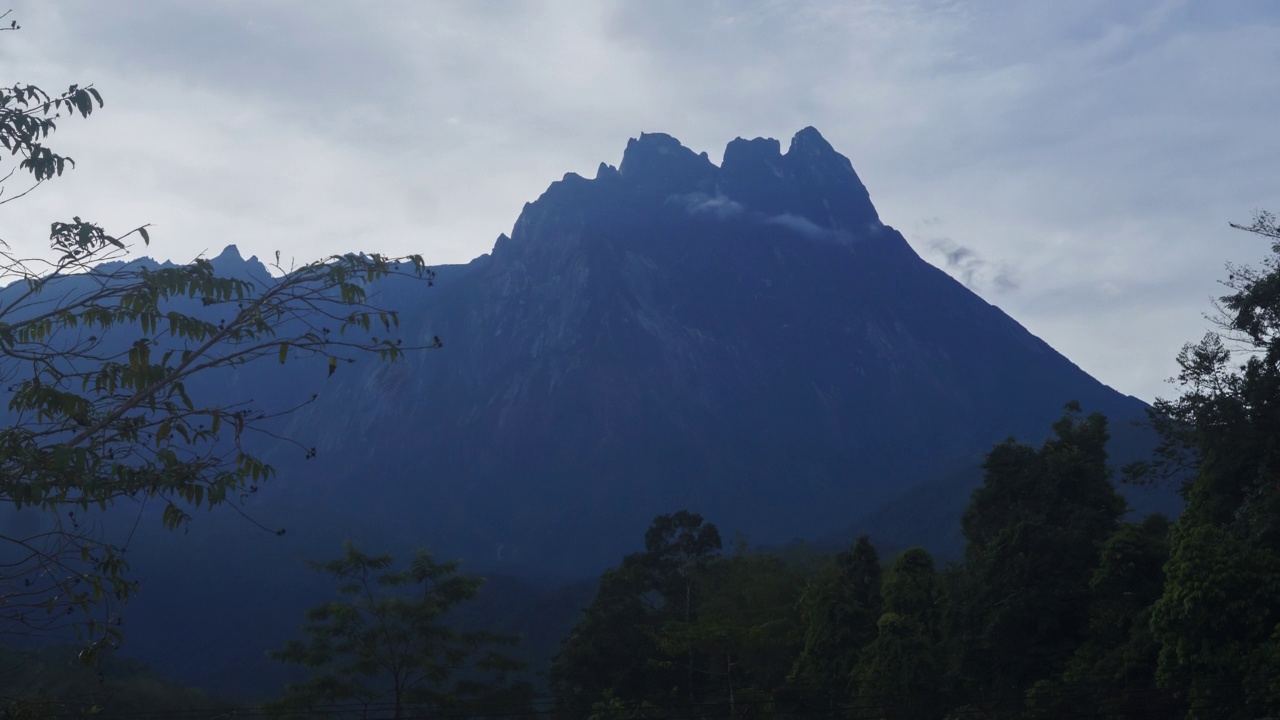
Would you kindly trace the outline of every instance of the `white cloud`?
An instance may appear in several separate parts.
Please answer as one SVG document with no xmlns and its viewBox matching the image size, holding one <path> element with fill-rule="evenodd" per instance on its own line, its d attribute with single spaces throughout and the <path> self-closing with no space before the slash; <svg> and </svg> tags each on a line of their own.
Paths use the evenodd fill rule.
<svg viewBox="0 0 1280 720">
<path fill-rule="evenodd" d="M 742 204 L 721 195 L 711 196 L 701 193 L 693 193 L 687 195 L 675 197 L 674 200 L 684 205 L 686 211 L 693 215 L 702 215 L 709 216 L 722 220 L 741 216 L 745 210 Z"/>
</svg>

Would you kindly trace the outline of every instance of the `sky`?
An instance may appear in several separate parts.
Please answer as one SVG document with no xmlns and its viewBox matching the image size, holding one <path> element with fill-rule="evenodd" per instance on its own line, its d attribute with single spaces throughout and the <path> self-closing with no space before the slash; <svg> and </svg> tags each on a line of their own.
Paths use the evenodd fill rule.
<svg viewBox="0 0 1280 720">
<path fill-rule="evenodd" d="M 0 34 L 0 84 L 32 83 L 50 90 L 91 83 L 107 102 L 92 118 L 61 121 L 52 146 L 77 160 L 75 171 L 0 209 L 0 238 L 23 253 L 41 253 L 48 223 L 78 215 L 117 231 L 151 223 L 151 256 L 183 262 L 235 243 L 244 254 L 306 261 L 340 252 L 420 253 L 432 264 L 465 262 L 490 250 L 497 235 L 510 231 L 522 207 L 568 171 L 592 177 L 599 162 L 618 164 L 628 138 L 664 131 L 716 161 L 734 137 L 789 137 L 810 124 L 852 161 L 885 222 L 899 229 L 922 257 L 950 273 L 1106 384 L 1146 400 L 1174 395 L 1177 350 L 1202 336 L 1226 263 L 1255 264 L 1270 252 L 1263 239 L 1228 228 L 1264 209 L 1280 210 L 1280 4 L 1272 0 L 1072 0 L 852 0 L 841 2 L 614 0 L 526 2 L 391 0 L 367 3 L 295 1 L 11 0 L 20 31 Z"/>
</svg>

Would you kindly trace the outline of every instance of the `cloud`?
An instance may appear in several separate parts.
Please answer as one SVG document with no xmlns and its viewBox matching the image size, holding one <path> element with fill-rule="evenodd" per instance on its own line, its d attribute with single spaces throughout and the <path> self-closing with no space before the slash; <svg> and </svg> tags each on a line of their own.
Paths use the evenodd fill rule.
<svg viewBox="0 0 1280 720">
<path fill-rule="evenodd" d="M 788 213 L 765 217 L 761 222 L 782 227 L 811 240 L 838 243 L 847 243 L 852 241 L 852 236 L 847 232 L 825 228 L 804 217 Z"/>
<path fill-rule="evenodd" d="M 955 241 L 948 237 L 937 237 L 927 240 L 929 248 L 941 257 L 945 269 L 955 276 L 967 287 L 976 291 L 993 290 L 999 293 L 1009 293 L 1019 289 L 1019 284 L 1014 269 L 1006 263 L 989 263 L 974 250 Z"/>
<path fill-rule="evenodd" d="M 673 197 L 672 200 L 683 203 L 688 214 L 696 216 L 708 215 L 720 220 L 741 216 L 745 210 L 742 204 L 721 195 L 711 196 L 701 193 L 693 193 L 685 195 Z"/>
<path fill-rule="evenodd" d="M 682 204 L 689 215 L 710 217 L 716 220 L 723 221 L 742 218 L 752 222 L 776 226 L 808 239 L 825 242 L 842 243 L 852 242 L 853 238 L 848 232 L 825 228 L 802 216 L 789 213 L 769 215 L 748 209 L 742 204 L 723 195 L 710 196 L 702 192 L 669 197 L 667 201 Z M 872 227 L 867 230 L 873 232 L 879 231 L 879 227 Z"/>
</svg>

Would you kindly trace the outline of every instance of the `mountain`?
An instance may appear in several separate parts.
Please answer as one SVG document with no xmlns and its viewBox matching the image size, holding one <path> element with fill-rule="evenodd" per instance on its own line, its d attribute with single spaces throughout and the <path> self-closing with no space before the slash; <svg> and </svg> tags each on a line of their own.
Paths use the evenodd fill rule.
<svg viewBox="0 0 1280 720">
<path fill-rule="evenodd" d="M 316 404 L 295 415 L 288 433 L 318 447 L 324 471 L 276 484 L 282 501 L 301 489 L 356 518 L 376 518 L 381 531 L 416 537 L 480 563 L 569 576 L 599 571 L 634 547 L 653 515 L 686 507 L 761 543 L 840 533 L 918 486 L 970 470 L 993 443 L 1011 435 L 1038 443 L 1070 399 L 1123 423 L 1142 415 L 1145 404 L 1099 383 L 998 309 L 919 257 L 898 231 L 882 223 L 851 163 L 810 127 L 797 133 L 784 154 L 776 139 L 734 140 L 718 166 L 663 133 L 631 139 L 618 168 L 602 164 L 593 180 L 569 173 L 523 210 L 510 235 L 499 237 L 491 254 L 445 271 L 435 288 L 389 283 L 383 301 L 402 308 L 409 340 L 441 337 L 443 350 L 335 376 Z"/>
<path fill-rule="evenodd" d="M 537 627 L 544 655 L 591 585 L 558 586 L 595 575 L 638 547 L 653 516 L 684 509 L 702 513 L 729 538 L 742 531 L 754 544 L 781 545 L 797 538 L 837 547 L 868 531 L 885 552 L 919 543 L 950 558 L 959 552 L 958 519 L 991 445 L 1011 435 L 1038 444 L 1069 400 L 1112 417 L 1114 457 L 1135 460 L 1152 444 L 1149 432 L 1131 425 L 1146 405 L 1099 383 L 998 309 L 919 257 L 898 231 L 882 222 L 852 164 L 810 127 L 796 134 L 785 154 L 776 139 L 734 140 L 718 166 L 666 134 L 644 134 L 628 143 L 619 167 L 602 164 L 593 179 L 567 174 L 524 208 L 511 233 L 470 264 L 439 267 L 434 287 L 397 277 L 379 283 L 372 301 L 399 309 L 406 345 L 444 344 L 393 364 L 344 364 L 329 378 L 323 361 L 246 366 L 190 385 L 192 394 L 283 409 L 320 394 L 275 429 L 317 452 L 313 459 L 293 444 L 262 445 L 280 474 L 237 512 L 198 513 L 186 534 L 165 533 L 156 521 L 139 524 L 129 561 L 143 588 L 126 613 L 127 650 L 188 682 L 238 696 L 279 690 L 282 670 L 264 656 L 293 633 L 305 607 L 327 597 L 328 588 L 303 561 L 334 557 L 348 536 L 373 553 L 425 547 L 496 579 L 485 606 L 510 629 Z M 230 247 L 212 262 L 222 272 L 260 279 L 267 269 Z M 1140 508 L 1172 509 L 1167 494 L 1125 490 Z M 289 531 L 281 538 L 252 523 Z"/>
</svg>

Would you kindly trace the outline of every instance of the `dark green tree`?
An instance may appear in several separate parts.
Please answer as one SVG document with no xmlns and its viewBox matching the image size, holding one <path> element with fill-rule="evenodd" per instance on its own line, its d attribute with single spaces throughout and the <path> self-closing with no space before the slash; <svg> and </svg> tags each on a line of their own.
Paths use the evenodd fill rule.
<svg viewBox="0 0 1280 720">
<path fill-rule="evenodd" d="M 670 515 L 662 515 L 655 518 L 645 536 L 645 551 L 641 558 L 650 575 L 651 588 L 661 595 L 666 606 L 690 620 L 694 605 L 693 591 L 694 577 L 722 550 L 722 541 L 716 526 L 705 522 L 701 515 L 682 510 Z"/>
<path fill-rule="evenodd" d="M 336 717 L 356 705 L 346 716 L 367 717 L 368 713 L 399 718 L 437 712 L 482 714 L 499 706 L 503 715 L 528 706 L 529 687 L 509 681 L 509 674 L 524 667 L 497 648 L 514 645 L 518 639 L 481 631 L 460 631 L 447 624 L 444 616 L 454 607 L 475 598 L 484 580 L 458 573 L 458 562 L 438 562 L 421 549 L 404 570 L 391 570 L 392 556 L 368 556 L 348 541 L 341 558 L 313 565 L 336 580 L 340 599 L 309 609 L 302 630 L 306 640 L 291 640 L 282 649 L 269 653 L 273 659 L 311 669 L 311 678 L 289 688 L 273 709 L 283 715 Z"/>
<path fill-rule="evenodd" d="M 858 688 L 851 702 L 849 713 L 850 718 L 921 719 L 938 717 L 941 710 L 939 686 L 945 669 L 936 644 L 918 620 L 886 612 L 878 619 L 876 637 L 864 651 L 862 660 L 855 668 L 850 681 Z"/>
<path fill-rule="evenodd" d="M 1184 692 L 1193 717 L 1259 716 L 1280 711 L 1280 691 L 1274 679 L 1280 666 L 1280 589 L 1275 584 L 1280 565 L 1280 229 L 1273 214 L 1259 213 L 1250 226 L 1235 226 L 1269 240 L 1272 253 L 1257 267 L 1228 266 L 1227 293 L 1217 302 L 1216 329 L 1178 355 L 1180 395 L 1172 400 L 1157 400 L 1152 416 L 1165 439 L 1156 463 L 1138 470 L 1184 469 L 1181 488 L 1187 504 L 1174 533 L 1163 594 L 1152 610 L 1151 629 L 1160 646 L 1159 679 L 1170 690 Z"/>
<path fill-rule="evenodd" d="M 922 720 L 938 717 L 942 710 L 942 693 L 946 667 L 941 635 L 941 617 L 943 590 L 932 556 L 922 548 L 913 548 L 896 557 L 883 587 L 884 614 L 877 620 L 877 636 L 862 652 L 849 680 L 856 690 L 851 707 L 851 717 Z"/>
<path fill-rule="evenodd" d="M 943 587 L 932 556 L 924 549 L 917 547 L 905 551 L 896 558 L 883 585 L 883 605 L 885 613 L 893 613 L 919 622 L 926 633 L 936 639 L 941 631 L 941 619 L 943 599 Z"/>
<path fill-rule="evenodd" d="M 861 651 L 877 637 L 877 623 L 882 611 L 882 569 L 877 551 L 868 537 L 863 535 L 849 549 L 839 554 L 832 563 L 822 566 L 806 586 L 799 601 L 799 608 L 803 645 L 792 672 L 793 678 L 808 695 L 828 697 L 827 706 L 839 705 L 846 700 L 850 677 Z"/>
<path fill-rule="evenodd" d="M 963 650 L 963 682 L 969 687 L 981 687 L 998 702 L 1014 707 L 1021 706 L 1021 696 L 1035 681 L 1055 678 L 1088 634 L 1090 583 L 1104 542 L 1116 531 L 1126 504 L 1111 484 L 1105 446 L 1108 438 L 1106 418 L 1098 413 L 1082 418 L 1074 402 L 1053 427 L 1054 435 L 1038 449 L 1010 440 L 999 444 L 986 456 L 984 485 L 975 491 L 961 523 L 967 541 L 957 642 Z"/>
<path fill-rule="evenodd" d="M 742 546 L 737 552 L 711 562 L 697 577 L 696 592 L 699 601 L 693 621 L 670 620 L 659 629 L 659 647 L 674 660 L 683 660 L 692 649 L 695 673 L 699 676 L 699 698 L 702 705 L 724 704 L 733 718 L 748 708 L 772 711 L 774 689 L 784 685 L 800 643 L 796 604 L 803 581 L 799 569 L 777 556 L 749 552 Z"/>
<path fill-rule="evenodd" d="M 693 638 L 687 632 L 673 633 L 675 627 L 689 628 L 697 620 L 698 578 L 721 551 L 722 543 L 718 530 L 696 513 L 683 511 L 656 517 L 645 535 L 645 551 L 628 555 L 618 567 L 604 573 L 598 594 L 563 644 L 552 663 L 551 686 L 559 707 L 566 713 L 580 716 L 600 702 L 611 708 L 629 707 L 635 710 L 651 700 L 671 706 L 692 701 L 700 684 Z"/>
<path fill-rule="evenodd" d="M 1272 253 L 1256 268 L 1229 265 L 1226 285 L 1232 292 L 1218 299 L 1214 321 L 1218 328 L 1197 343 L 1185 345 L 1178 357 L 1180 370 L 1175 380 L 1183 391 L 1177 398 L 1156 400 L 1153 417 L 1165 437 L 1159 465 L 1138 470 L 1192 469 L 1185 475 L 1182 490 L 1188 504 L 1182 521 L 1212 524 L 1275 551 L 1280 549 L 1280 445 L 1275 440 L 1280 433 L 1280 229 L 1273 214 L 1262 212 L 1250 226 L 1234 226 L 1270 240 Z M 1161 476 L 1157 472 L 1138 475 L 1138 479 Z"/>
<path fill-rule="evenodd" d="M 698 600 L 693 593 L 696 579 L 723 547 L 717 527 L 705 522 L 701 515 L 682 510 L 670 515 L 656 517 L 645 535 L 645 551 L 641 558 L 643 566 L 648 570 L 651 589 L 661 596 L 664 623 L 659 623 L 653 631 L 661 633 L 665 623 L 674 620 L 688 626 L 694 622 Z M 683 658 L 685 674 L 683 689 L 688 700 L 694 699 L 697 683 L 695 676 L 695 649 L 686 637 Z M 675 638 L 668 636 L 662 641 L 669 646 Z"/>
<path fill-rule="evenodd" d="M 1259 670 L 1275 666 L 1271 641 L 1280 618 L 1277 600 L 1280 596 L 1280 564 L 1273 553 L 1250 544 L 1235 535 L 1208 524 L 1181 524 L 1174 535 L 1164 591 L 1152 610 L 1150 626 L 1160 648 L 1158 672 L 1163 686 L 1185 692 L 1185 700 L 1195 718 L 1226 718 L 1262 716 L 1268 712 L 1268 691 L 1276 679 L 1256 675 Z"/>
<path fill-rule="evenodd" d="M 1172 697 L 1155 689 L 1159 647 L 1151 632 L 1152 605 L 1161 597 L 1165 584 L 1164 567 L 1169 557 L 1171 522 L 1161 515 L 1152 515 L 1137 523 L 1124 524 L 1102 547 L 1098 566 L 1090 580 L 1091 599 L 1087 640 L 1076 652 L 1063 676 L 1062 686 L 1087 695 L 1103 717 L 1132 717 L 1159 707 L 1172 708 Z"/>
<path fill-rule="evenodd" d="M 1039 680 L 1028 694 L 1026 718 L 1048 718 L 1069 715 L 1116 719 L 1155 715 L 1177 717 L 1180 705 L 1171 693 L 1156 687 L 1156 670 L 1159 648 L 1150 629 L 1153 603 L 1162 595 L 1164 584 L 1164 566 L 1169 556 L 1170 520 L 1155 514 L 1138 523 L 1124 524 L 1102 547 L 1098 566 L 1091 579 L 1088 637 L 1074 654 L 1061 677 Z"/>
<path fill-rule="evenodd" d="M 584 717 L 598 702 L 616 710 L 647 698 L 663 698 L 679 682 L 676 671 L 658 665 L 655 661 L 660 655 L 653 629 L 658 611 L 652 601 L 648 578 L 633 555 L 603 574 L 597 594 L 561 646 L 552 663 L 550 675 L 552 692 L 561 711 L 570 717 Z"/>
</svg>

